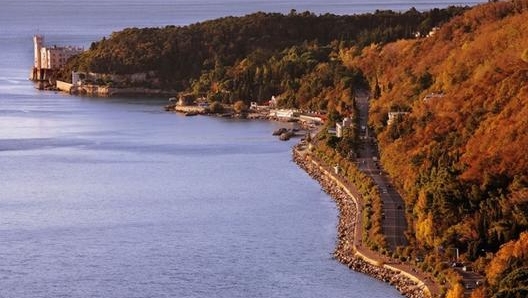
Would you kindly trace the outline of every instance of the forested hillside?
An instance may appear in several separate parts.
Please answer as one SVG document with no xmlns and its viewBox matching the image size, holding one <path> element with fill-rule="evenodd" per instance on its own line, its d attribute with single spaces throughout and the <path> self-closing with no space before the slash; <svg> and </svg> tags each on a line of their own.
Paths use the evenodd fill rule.
<svg viewBox="0 0 528 298">
<path fill-rule="evenodd" d="M 441 27 L 433 36 L 414 40 L 403 40 L 383 46 L 376 45 L 366 48 L 359 54 L 350 53 L 349 68 L 359 67 L 367 77 L 376 97 L 372 102 L 370 123 L 378 134 L 384 166 L 399 186 L 408 207 L 408 217 L 413 228 L 414 246 L 433 263 L 457 248 L 466 260 L 477 260 L 481 270 L 487 271 L 490 284 L 488 296 L 506 288 L 502 285 L 513 278 L 527 275 L 526 235 L 520 240 L 520 234 L 528 229 L 528 0 L 490 3 L 476 7 Z M 388 112 L 400 112 L 392 124 L 388 124 Z M 504 248 L 493 258 L 501 246 L 509 241 L 521 241 Z M 492 257 L 491 268 L 484 269 Z M 517 293 L 527 293 L 525 287 Z M 496 293 L 497 297 L 521 297 L 517 296 L 502 296 Z M 523 245 L 525 249 L 512 249 Z"/>
<path fill-rule="evenodd" d="M 72 60 L 62 77 L 67 81 L 71 70 L 76 70 L 112 74 L 149 73 L 148 82 L 139 83 L 148 87 L 192 92 L 215 101 L 230 103 L 242 100 L 247 102 L 269 100 L 272 95 L 281 95 L 282 105 L 301 106 L 312 109 L 325 110 L 334 105 L 344 106 L 340 102 L 350 102 L 351 86 L 363 84 L 361 74 L 343 67 L 339 52 L 351 45 L 361 48 L 374 42 L 383 44 L 402 38 L 412 37 L 417 32 L 425 33 L 466 9 L 458 7 L 451 7 L 447 9 L 436 9 L 422 13 L 413 9 L 404 13 L 385 11 L 353 16 L 317 15 L 308 12 L 300 13 L 293 11 L 287 15 L 275 13 L 257 13 L 242 17 L 228 17 L 182 27 L 169 26 L 164 28 L 132 28 L 113 33 L 110 37 L 93 43 L 90 50 Z M 111 85 L 116 82 L 98 82 Z"/>
</svg>

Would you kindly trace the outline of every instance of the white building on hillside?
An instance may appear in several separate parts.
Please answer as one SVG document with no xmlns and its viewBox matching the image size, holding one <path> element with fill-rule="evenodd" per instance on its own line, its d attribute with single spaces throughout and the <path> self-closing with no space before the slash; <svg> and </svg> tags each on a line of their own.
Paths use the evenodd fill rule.
<svg viewBox="0 0 528 298">
<path fill-rule="evenodd" d="M 440 98 L 444 97 L 444 94 L 442 93 L 429 93 L 431 94 L 427 94 L 423 99 L 424 102 L 427 102 L 431 100 L 436 98 Z"/>
<path fill-rule="evenodd" d="M 352 119 L 351 119 L 347 117 L 343 119 L 342 123 L 336 123 L 336 136 L 340 138 L 343 137 L 343 132 L 345 128 L 350 127 L 353 125 Z"/>
<path fill-rule="evenodd" d="M 390 125 L 397 122 L 401 121 L 405 115 L 409 114 L 409 112 L 389 112 L 388 115 L 388 119 L 387 124 Z"/>
</svg>

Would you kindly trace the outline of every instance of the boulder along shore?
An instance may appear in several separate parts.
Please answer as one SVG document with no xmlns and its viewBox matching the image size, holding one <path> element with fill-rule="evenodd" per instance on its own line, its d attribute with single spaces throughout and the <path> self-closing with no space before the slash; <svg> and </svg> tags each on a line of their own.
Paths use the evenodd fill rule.
<svg viewBox="0 0 528 298">
<path fill-rule="evenodd" d="M 378 260 L 381 265 L 378 266 L 366 261 L 358 255 L 358 249 L 354 246 L 355 226 L 358 219 L 356 206 L 353 198 L 352 198 L 327 175 L 329 174 L 313 163 L 309 154 L 301 153 L 297 145 L 293 149 L 293 160 L 314 179 L 319 182 L 323 190 L 330 195 L 337 205 L 339 212 L 338 234 L 337 236 L 338 240 L 336 248 L 333 254 L 335 259 L 357 272 L 363 273 L 375 278 L 391 284 L 403 295 L 410 298 L 416 298 L 429 297 L 422 287 L 408 277 L 397 271 L 384 267 L 382 258 Z"/>
</svg>

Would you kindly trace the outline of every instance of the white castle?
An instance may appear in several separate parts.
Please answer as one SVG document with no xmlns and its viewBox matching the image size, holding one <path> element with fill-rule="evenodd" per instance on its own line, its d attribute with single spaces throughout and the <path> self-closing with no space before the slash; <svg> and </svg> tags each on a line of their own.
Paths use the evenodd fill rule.
<svg viewBox="0 0 528 298">
<path fill-rule="evenodd" d="M 69 58 L 75 55 L 82 53 L 85 50 L 81 47 L 65 46 L 60 46 L 44 47 L 44 38 L 38 34 L 33 37 L 34 47 L 34 68 L 40 70 L 55 70 L 59 69 L 64 66 Z"/>
</svg>

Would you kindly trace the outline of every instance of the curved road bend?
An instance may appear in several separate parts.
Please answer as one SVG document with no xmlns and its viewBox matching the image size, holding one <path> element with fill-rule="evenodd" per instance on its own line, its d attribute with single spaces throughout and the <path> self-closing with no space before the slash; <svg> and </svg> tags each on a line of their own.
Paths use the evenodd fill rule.
<svg viewBox="0 0 528 298">
<path fill-rule="evenodd" d="M 359 91 L 356 95 L 356 103 L 359 114 L 359 122 L 362 140 L 361 147 L 357 158 L 359 169 L 371 177 L 378 187 L 383 204 L 383 211 L 384 217 L 382 223 L 383 232 L 387 240 L 388 247 L 391 251 L 395 251 L 396 247 L 407 245 L 407 240 L 404 233 L 407 227 L 404 210 L 405 208 L 401 197 L 394 188 L 390 179 L 383 171 L 379 163 L 379 155 L 375 137 L 371 135 L 368 128 L 369 94 L 364 91 Z"/>
</svg>

